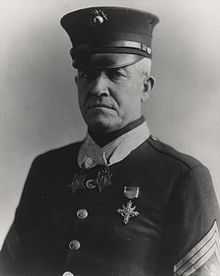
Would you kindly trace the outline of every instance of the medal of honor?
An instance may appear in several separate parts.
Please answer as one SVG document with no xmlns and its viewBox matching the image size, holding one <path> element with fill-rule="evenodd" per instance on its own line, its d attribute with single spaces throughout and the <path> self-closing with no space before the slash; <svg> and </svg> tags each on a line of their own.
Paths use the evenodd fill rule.
<svg viewBox="0 0 220 276">
<path fill-rule="evenodd" d="M 88 175 L 89 170 L 81 169 L 78 174 L 77 172 L 74 176 L 72 182 L 70 186 L 72 193 L 74 193 L 78 190 L 88 189 L 91 190 L 96 188 L 100 193 L 105 187 L 111 185 L 111 172 L 109 167 L 107 166 L 98 166 L 96 167 L 91 169 L 91 171 L 92 175 Z"/>
<path fill-rule="evenodd" d="M 74 193 L 76 192 L 76 190 L 81 189 L 85 188 L 84 187 L 84 184 L 86 180 L 86 175 L 81 173 L 78 173 L 74 175 L 72 182 L 70 185 L 70 188 L 73 194 Z"/>
<path fill-rule="evenodd" d="M 120 207 L 117 211 L 123 218 L 124 225 L 125 224 L 127 224 L 129 222 L 130 218 L 135 217 L 139 215 L 139 213 L 140 212 L 136 211 L 135 212 L 136 206 L 132 206 L 132 204 L 133 204 L 131 200 L 129 200 L 126 205 L 123 205 L 121 209 Z"/>
<path fill-rule="evenodd" d="M 139 215 L 139 212 L 135 210 L 137 206 L 133 205 L 132 199 L 135 199 L 139 197 L 140 189 L 138 186 L 124 186 L 123 195 L 130 200 L 125 205 L 123 204 L 121 209 L 120 207 L 117 211 L 123 218 L 123 223 L 126 224 L 128 223 L 130 219 Z"/>
<path fill-rule="evenodd" d="M 99 171 L 98 170 L 97 176 L 95 181 L 97 186 L 98 191 L 101 192 L 103 188 L 105 188 L 107 186 L 111 185 L 111 175 L 110 168 L 107 166 L 102 166 Z"/>
</svg>

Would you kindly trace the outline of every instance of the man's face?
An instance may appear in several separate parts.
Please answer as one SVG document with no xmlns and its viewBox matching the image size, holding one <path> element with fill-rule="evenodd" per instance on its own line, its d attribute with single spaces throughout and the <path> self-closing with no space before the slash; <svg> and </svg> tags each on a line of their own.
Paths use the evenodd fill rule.
<svg viewBox="0 0 220 276">
<path fill-rule="evenodd" d="M 120 129 L 132 121 L 133 121 L 141 116 L 141 103 L 146 97 L 146 76 L 141 69 L 144 66 L 139 66 L 140 61 L 138 63 L 128 66 L 117 68 L 103 69 L 99 70 L 90 68 L 78 71 L 78 75 L 76 79 L 78 90 L 79 106 L 84 119 L 90 129 L 94 131 L 109 132 Z"/>
</svg>

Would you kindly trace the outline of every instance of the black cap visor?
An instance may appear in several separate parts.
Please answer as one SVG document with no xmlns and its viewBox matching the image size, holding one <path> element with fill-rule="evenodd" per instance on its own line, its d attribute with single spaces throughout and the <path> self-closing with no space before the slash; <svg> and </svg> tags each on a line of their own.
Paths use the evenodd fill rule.
<svg viewBox="0 0 220 276">
<path fill-rule="evenodd" d="M 77 56 L 73 61 L 73 66 L 78 69 L 83 68 L 106 69 L 104 68 L 116 68 L 128 66 L 136 63 L 145 57 L 140 55 L 135 54 L 121 53 L 93 53 L 89 54 L 83 53 L 82 54 Z"/>
</svg>

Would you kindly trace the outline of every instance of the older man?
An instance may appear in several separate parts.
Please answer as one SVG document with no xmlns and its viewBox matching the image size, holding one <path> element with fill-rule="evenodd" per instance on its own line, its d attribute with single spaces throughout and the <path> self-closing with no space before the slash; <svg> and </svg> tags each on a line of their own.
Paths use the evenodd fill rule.
<svg viewBox="0 0 220 276">
<path fill-rule="evenodd" d="M 69 13 L 62 18 L 61 24 L 70 36 L 73 46 L 71 50 L 73 65 L 77 70 L 76 82 L 81 113 L 88 127 L 88 133 L 84 140 L 46 153 L 37 157 L 32 164 L 13 223 L 6 238 L 1 255 L 3 275 L 28 275 L 99 276 L 207 276 L 220 275 L 219 268 L 220 246 L 218 229 L 220 221 L 218 205 L 208 170 L 198 161 L 191 157 L 177 151 L 151 136 L 142 112 L 142 104 L 147 100 L 154 85 L 154 79 L 151 75 L 151 43 L 153 28 L 159 20 L 154 14 L 120 7 L 94 7 Z"/>
</svg>

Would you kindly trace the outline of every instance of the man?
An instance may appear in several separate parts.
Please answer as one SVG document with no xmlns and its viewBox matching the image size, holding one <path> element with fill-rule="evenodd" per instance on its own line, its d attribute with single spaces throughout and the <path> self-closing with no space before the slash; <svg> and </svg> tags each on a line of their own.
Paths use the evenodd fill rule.
<svg viewBox="0 0 220 276">
<path fill-rule="evenodd" d="M 151 42 L 153 29 L 159 19 L 153 14 L 125 8 L 113 7 L 94 7 L 69 13 L 62 18 L 61 23 L 71 39 L 73 46 L 71 50 L 73 65 L 77 70 L 76 82 L 81 113 L 88 127 L 88 134 L 84 140 L 46 153 L 37 157 L 32 164 L 13 223 L 6 238 L 1 255 L 3 275 L 10 275 L 117 276 L 207 276 L 220 275 L 220 248 L 218 228 L 220 221 L 218 205 L 208 170 L 200 162 L 189 156 L 182 154 L 151 136 L 142 113 L 142 103 L 147 100 L 154 85 L 154 79 L 151 75 Z"/>
</svg>

